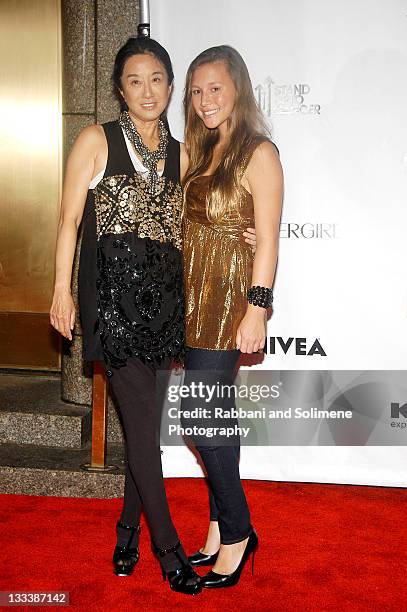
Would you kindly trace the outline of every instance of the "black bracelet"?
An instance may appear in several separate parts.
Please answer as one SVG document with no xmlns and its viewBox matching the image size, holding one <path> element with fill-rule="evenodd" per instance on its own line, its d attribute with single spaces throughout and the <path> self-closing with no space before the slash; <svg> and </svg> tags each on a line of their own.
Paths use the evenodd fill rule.
<svg viewBox="0 0 407 612">
<path fill-rule="evenodd" d="M 273 301 L 273 289 L 259 286 L 252 286 L 247 292 L 247 299 L 249 303 L 259 307 L 267 308 L 271 306 Z"/>
</svg>

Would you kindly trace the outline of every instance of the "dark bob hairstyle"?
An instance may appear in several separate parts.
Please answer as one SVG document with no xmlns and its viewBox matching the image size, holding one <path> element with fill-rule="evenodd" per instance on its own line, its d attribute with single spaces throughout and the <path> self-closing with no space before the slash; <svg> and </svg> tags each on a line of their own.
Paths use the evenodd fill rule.
<svg viewBox="0 0 407 612">
<path fill-rule="evenodd" d="M 168 53 L 163 46 L 155 40 L 148 37 L 133 37 L 128 39 L 126 43 L 122 46 L 116 55 L 112 77 L 115 92 L 120 102 L 121 110 L 126 110 L 127 106 L 123 98 L 120 93 L 120 89 L 122 89 L 121 79 L 126 61 L 132 56 L 142 54 L 149 54 L 155 57 L 163 66 L 168 78 L 168 84 L 171 85 L 174 79 L 174 75 L 171 60 Z"/>
</svg>

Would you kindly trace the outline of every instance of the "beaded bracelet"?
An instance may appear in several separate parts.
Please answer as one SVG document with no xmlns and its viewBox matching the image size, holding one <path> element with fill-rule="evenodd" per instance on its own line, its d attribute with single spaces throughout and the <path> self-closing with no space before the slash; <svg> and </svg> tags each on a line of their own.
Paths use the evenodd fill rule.
<svg viewBox="0 0 407 612">
<path fill-rule="evenodd" d="M 256 306 L 259 306 L 264 308 L 268 308 L 272 305 L 273 299 L 273 289 L 259 286 L 252 286 L 247 292 L 247 296 L 248 302 Z"/>
</svg>

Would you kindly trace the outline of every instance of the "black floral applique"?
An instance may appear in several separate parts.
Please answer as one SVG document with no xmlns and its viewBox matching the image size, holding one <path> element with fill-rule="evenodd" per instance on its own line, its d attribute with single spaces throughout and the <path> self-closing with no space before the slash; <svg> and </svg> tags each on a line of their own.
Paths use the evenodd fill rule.
<svg viewBox="0 0 407 612">
<path fill-rule="evenodd" d="M 158 365 L 167 357 L 171 357 L 178 361 L 183 361 L 185 340 L 182 265 L 181 253 L 169 243 L 158 243 L 149 239 L 138 239 L 129 233 L 126 238 L 108 237 L 98 248 L 98 280 L 97 278 L 99 334 L 106 362 L 114 368 L 124 366 L 128 357 L 137 357 L 145 363 L 153 363 Z M 132 247 L 137 240 L 137 249 Z"/>
</svg>

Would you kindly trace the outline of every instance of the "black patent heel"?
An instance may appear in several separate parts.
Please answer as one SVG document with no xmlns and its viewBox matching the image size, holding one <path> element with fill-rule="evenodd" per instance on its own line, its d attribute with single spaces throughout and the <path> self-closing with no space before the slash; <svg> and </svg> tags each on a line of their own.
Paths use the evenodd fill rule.
<svg viewBox="0 0 407 612">
<path fill-rule="evenodd" d="M 193 595 L 199 594 L 202 589 L 199 583 L 199 576 L 195 573 L 190 564 L 184 561 L 178 550 L 182 544 L 178 541 L 173 547 L 166 549 L 159 549 L 153 542 L 153 550 L 158 558 L 160 559 L 169 554 L 174 554 L 181 566 L 180 568 L 174 570 L 168 571 L 165 570 L 161 563 L 161 568 L 164 581 L 168 580 L 172 590 L 186 594 Z"/>
<path fill-rule="evenodd" d="M 115 547 L 112 560 L 114 565 L 114 574 L 118 576 L 128 576 L 132 574 L 135 566 L 139 559 L 139 546 L 132 546 L 135 534 L 139 535 L 141 530 L 140 525 L 134 526 L 130 526 L 118 521 L 116 526 L 129 531 L 129 536 L 127 544 L 123 546 L 117 545 Z"/>
<path fill-rule="evenodd" d="M 238 584 L 244 566 L 250 557 L 252 555 L 252 575 L 254 572 L 254 555 L 258 545 L 258 538 L 256 532 L 253 530 L 248 539 L 241 561 L 235 571 L 227 575 L 219 574 L 213 571 L 211 571 L 203 577 L 202 577 L 200 582 L 203 588 L 220 588 L 233 586 Z"/>
<path fill-rule="evenodd" d="M 218 556 L 218 552 L 211 555 L 200 552 L 202 551 L 198 551 L 188 557 L 189 563 L 193 566 L 207 566 L 214 565 Z"/>
</svg>

